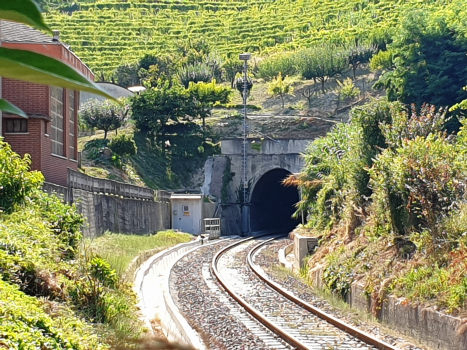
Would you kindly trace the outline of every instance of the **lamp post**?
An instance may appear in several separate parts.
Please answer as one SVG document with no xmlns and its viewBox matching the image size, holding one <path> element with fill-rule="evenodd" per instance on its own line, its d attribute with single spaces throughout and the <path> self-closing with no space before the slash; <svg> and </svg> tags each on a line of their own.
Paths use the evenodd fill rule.
<svg viewBox="0 0 467 350">
<path fill-rule="evenodd" d="M 242 94 L 243 100 L 243 144 L 242 165 L 243 177 L 242 175 L 243 191 L 242 216 L 242 234 L 245 235 L 249 232 L 249 207 L 247 204 L 248 201 L 247 196 L 248 185 L 247 172 L 247 107 L 248 85 L 248 77 L 247 75 L 248 65 L 247 61 L 252 58 L 250 53 L 243 53 L 239 55 L 239 59 L 244 62 L 243 71 L 243 90 Z"/>
</svg>

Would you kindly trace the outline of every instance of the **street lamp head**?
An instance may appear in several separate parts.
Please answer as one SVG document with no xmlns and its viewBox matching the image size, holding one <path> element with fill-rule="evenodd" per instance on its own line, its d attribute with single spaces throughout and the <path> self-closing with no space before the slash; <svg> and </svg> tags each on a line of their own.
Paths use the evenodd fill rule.
<svg viewBox="0 0 467 350">
<path fill-rule="evenodd" d="M 249 53 L 243 53 L 239 55 L 239 59 L 245 61 L 247 61 L 251 59 L 251 54 Z"/>
</svg>

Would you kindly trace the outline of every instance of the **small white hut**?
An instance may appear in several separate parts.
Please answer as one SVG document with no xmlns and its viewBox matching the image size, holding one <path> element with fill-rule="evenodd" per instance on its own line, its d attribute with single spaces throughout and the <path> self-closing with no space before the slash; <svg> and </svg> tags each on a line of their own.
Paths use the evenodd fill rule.
<svg viewBox="0 0 467 350">
<path fill-rule="evenodd" d="M 195 234 L 200 234 L 202 229 L 201 224 L 203 208 L 203 196 L 200 194 L 180 194 L 174 193 L 171 195 L 172 213 L 172 228 L 180 230 L 180 231 Z"/>
</svg>

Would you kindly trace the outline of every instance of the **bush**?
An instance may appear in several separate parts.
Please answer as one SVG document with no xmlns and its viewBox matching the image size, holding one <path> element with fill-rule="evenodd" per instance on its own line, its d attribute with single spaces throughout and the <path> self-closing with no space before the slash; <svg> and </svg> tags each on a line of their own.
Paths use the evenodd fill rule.
<svg viewBox="0 0 467 350">
<path fill-rule="evenodd" d="M 131 156 L 136 154 L 137 148 L 132 136 L 128 135 L 121 134 L 118 136 L 113 138 L 108 145 L 109 148 L 115 153 L 121 157 L 127 156 Z"/>
<path fill-rule="evenodd" d="M 355 124 L 338 124 L 324 137 L 316 139 L 306 150 L 304 172 L 302 178 L 303 183 L 302 190 L 302 200 L 299 204 L 299 210 L 304 210 L 310 212 L 309 225 L 319 228 L 323 228 L 329 224 L 338 222 L 340 218 L 351 213 L 354 207 L 357 208 L 361 205 L 362 195 L 366 187 L 366 172 L 365 167 L 367 158 L 362 141 L 362 130 Z"/>
<path fill-rule="evenodd" d="M 137 337 L 141 332 L 141 325 L 137 318 L 135 296 L 128 285 L 119 284 L 115 272 L 105 260 L 98 258 L 88 260 L 78 253 L 78 244 L 81 238 L 80 228 L 83 224 L 83 218 L 74 207 L 63 203 L 55 196 L 49 196 L 37 188 L 43 179 L 38 172 L 28 172 L 28 162 L 11 151 L 10 147 L 2 142 L 0 150 L 1 179 L 2 189 L 14 199 L 9 204 L 8 212 L 0 215 L 0 332 L 1 344 L 11 348 L 70 348 L 75 349 L 106 348 L 92 332 L 101 332 L 104 328 L 108 331 L 106 342 L 117 341 L 130 335 Z M 74 313 L 84 314 L 92 323 L 100 322 L 104 324 L 92 327 L 79 319 Z M 41 301 L 25 296 L 45 297 Z M 11 175 L 12 179 L 5 179 L 4 175 Z"/>
<path fill-rule="evenodd" d="M 60 258 L 62 250 L 66 248 L 53 234 L 49 224 L 41 218 L 34 209 L 26 208 L 4 216 L 1 222 L 0 239 L 0 274 L 3 280 L 10 281 L 20 286 L 23 291 L 27 290 L 32 294 L 47 295 L 53 288 L 43 284 L 42 278 L 37 278 L 39 271 L 43 271 L 52 270 L 54 262 Z M 50 279 L 51 286 L 53 283 Z"/>
<path fill-rule="evenodd" d="M 114 269 L 112 269 L 109 263 L 101 258 L 97 257 L 93 257 L 88 264 L 92 277 L 97 278 L 104 286 L 109 287 L 115 287 L 118 281 L 118 278 Z"/>
<path fill-rule="evenodd" d="M 352 79 L 350 78 L 346 78 L 342 83 L 340 80 L 336 80 L 340 88 L 340 98 L 344 100 L 349 99 L 353 99 L 359 96 L 360 94 L 360 88 L 356 87 Z"/>
<path fill-rule="evenodd" d="M 181 83 L 185 88 L 189 87 L 190 82 L 198 83 L 199 82 L 203 82 L 208 83 L 217 77 L 213 68 L 209 64 L 201 62 L 195 62 L 197 63 L 187 65 L 182 67 L 178 69 L 177 75 Z"/>
<path fill-rule="evenodd" d="M 49 222 L 54 233 L 64 245 L 63 252 L 63 257 L 69 259 L 74 258 L 78 245 L 82 237 L 81 229 L 84 224 L 84 218 L 78 211 L 75 205 L 69 205 L 61 202 L 59 198 L 54 195 L 49 195 L 41 191 L 35 191 L 33 198 L 36 209 L 47 222 Z"/>
<path fill-rule="evenodd" d="M 371 180 L 371 185 L 374 191 L 373 199 L 375 212 L 384 215 L 388 220 L 386 213 L 391 213 L 388 224 L 393 227 L 396 234 L 406 234 L 412 229 L 428 229 L 434 236 L 438 236 L 438 222 L 452 210 L 457 208 L 465 196 L 465 184 L 467 180 L 467 170 L 464 162 L 458 161 L 458 156 L 455 145 L 446 142 L 446 138 L 439 134 L 431 134 L 425 138 L 418 136 L 413 140 L 405 140 L 402 147 L 395 151 L 387 150 L 379 156 L 370 172 Z"/>
<path fill-rule="evenodd" d="M 29 155 L 26 155 L 22 158 L 11 149 L 11 146 L 0 137 L 0 211 L 11 212 L 15 205 L 24 203 L 25 199 L 35 190 L 40 188 L 44 180 L 43 175 L 37 171 L 29 171 L 30 163 L 30 159 Z"/>
<path fill-rule="evenodd" d="M 87 324 L 74 315 L 71 310 L 56 303 L 44 301 L 40 302 L 35 298 L 26 295 L 17 289 L 18 287 L 0 280 L 0 320 L 0 338 L 4 347 L 12 349 L 88 349 L 108 349 L 98 339 L 92 326 Z"/>
<path fill-rule="evenodd" d="M 141 331 L 140 325 L 137 317 L 136 298 L 129 285 L 119 283 L 115 270 L 110 267 L 109 263 L 98 257 L 81 256 L 79 268 L 76 275 L 76 279 L 67 283 L 67 289 L 73 301 L 89 320 L 107 324 L 114 328 L 118 332 L 120 327 L 132 328 L 130 334 L 121 334 L 121 336 L 137 336 Z"/>
<path fill-rule="evenodd" d="M 105 139 L 96 139 L 88 141 L 85 145 L 83 149 L 87 151 L 87 158 L 93 160 L 97 159 L 101 157 L 102 151 L 105 147 L 107 147 L 110 141 L 111 140 Z"/>
<path fill-rule="evenodd" d="M 465 194 L 464 182 L 467 174 L 462 154 L 458 152 L 456 145 L 450 142 L 446 135 L 442 131 L 446 121 L 444 111 L 437 111 L 434 106 L 424 105 L 419 115 L 413 106 L 410 118 L 405 111 L 394 110 L 392 114 L 392 120 L 380 124 L 380 137 L 384 138 L 387 149 L 378 156 L 374 165 L 370 172 L 370 185 L 373 190 L 372 201 L 372 208 L 380 225 L 386 226 L 388 231 L 397 234 L 406 234 L 414 230 L 428 229 L 434 236 L 438 234 L 437 222 L 460 206 Z"/>
</svg>

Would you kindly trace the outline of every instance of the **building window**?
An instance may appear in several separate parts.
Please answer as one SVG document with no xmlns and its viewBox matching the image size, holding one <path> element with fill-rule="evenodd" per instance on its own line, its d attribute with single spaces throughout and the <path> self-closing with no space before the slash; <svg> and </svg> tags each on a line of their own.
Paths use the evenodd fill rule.
<svg viewBox="0 0 467 350">
<path fill-rule="evenodd" d="M 64 132 L 63 134 L 64 125 L 63 90 L 63 88 L 55 87 L 51 87 L 50 101 L 51 115 L 52 118 L 51 129 L 52 153 L 57 155 L 64 156 Z"/>
<path fill-rule="evenodd" d="M 6 119 L 6 130 L 4 130 L 8 133 L 27 133 L 28 131 L 28 120 L 26 119 Z"/>
<path fill-rule="evenodd" d="M 68 94 L 69 94 L 68 108 L 69 114 L 69 138 L 70 158 L 72 159 L 76 159 L 75 146 L 75 91 L 71 90 Z"/>
</svg>

